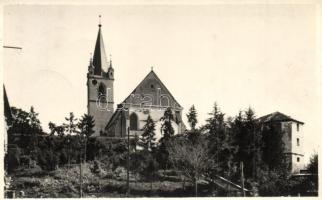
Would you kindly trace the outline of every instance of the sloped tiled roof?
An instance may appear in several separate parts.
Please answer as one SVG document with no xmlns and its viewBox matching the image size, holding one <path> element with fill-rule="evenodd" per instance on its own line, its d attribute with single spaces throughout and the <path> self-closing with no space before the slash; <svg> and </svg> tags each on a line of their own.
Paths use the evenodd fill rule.
<svg viewBox="0 0 322 200">
<path fill-rule="evenodd" d="M 124 113 L 123 106 L 122 104 L 119 104 L 117 108 L 114 112 L 111 118 L 107 124 L 105 128 L 106 131 L 109 127 L 110 129 L 110 127 L 121 114 Z"/>
<path fill-rule="evenodd" d="M 8 99 L 5 87 L 3 84 L 3 89 L 4 105 L 4 115 L 8 123 L 10 123 L 12 120 L 12 114 L 10 105 Z"/>
<path fill-rule="evenodd" d="M 149 78 L 157 80 L 157 81 L 166 92 L 166 93 L 170 95 L 170 96 L 181 109 L 182 107 L 176 100 L 167 88 L 156 74 L 152 69 L 146 76 L 137 86 L 131 93 L 122 103 L 123 104 L 127 102 L 130 98 L 131 94 L 134 94 L 143 83 Z"/>
<path fill-rule="evenodd" d="M 277 111 L 277 112 L 272 113 L 261 117 L 256 120 L 260 123 L 274 122 L 281 121 L 293 121 L 301 124 L 305 124 L 303 122 L 296 120 L 289 116 Z"/>
</svg>

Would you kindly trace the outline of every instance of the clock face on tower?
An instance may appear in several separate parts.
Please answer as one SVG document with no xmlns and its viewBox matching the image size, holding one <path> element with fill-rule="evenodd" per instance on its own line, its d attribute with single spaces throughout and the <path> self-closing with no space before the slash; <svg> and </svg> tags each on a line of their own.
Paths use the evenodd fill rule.
<svg viewBox="0 0 322 200">
<path fill-rule="evenodd" d="M 95 80 L 92 80 L 92 84 L 95 85 L 97 84 L 97 80 L 93 79 Z"/>
</svg>

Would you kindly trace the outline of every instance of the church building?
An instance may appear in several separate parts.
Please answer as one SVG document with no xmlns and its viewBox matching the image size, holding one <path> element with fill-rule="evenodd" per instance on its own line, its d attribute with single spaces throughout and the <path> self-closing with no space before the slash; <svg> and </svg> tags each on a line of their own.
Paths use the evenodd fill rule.
<svg viewBox="0 0 322 200">
<path fill-rule="evenodd" d="M 156 125 L 155 130 L 157 140 L 162 137 L 160 120 L 166 109 L 170 107 L 173 113 L 174 119 L 172 125 L 176 134 L 181 133 L 186 129 L 182 121 L 182 111 L 183 109 L 157 75 L 152 69 L 133 91 L 129 95 L 125 100 L 118 104 L 116 110 L 114 110 L 114 94 L 115 94 L 113 85 L 114 81 L 114 70 L 111 59 L 107 61 L 102 34 L 101 29 L 101 24 L 99 24 L 99 29 L 93 56 L 89 64 L 87 76 L 88 110 L 88 114 L 94 117 L 95 124 L 93 137 L 125 137 L 129 130 L 130 136 L 139 136 L 143 133 L 142 129 L 146 122 L 147 117 L 150 115 Z"/>
</svg>

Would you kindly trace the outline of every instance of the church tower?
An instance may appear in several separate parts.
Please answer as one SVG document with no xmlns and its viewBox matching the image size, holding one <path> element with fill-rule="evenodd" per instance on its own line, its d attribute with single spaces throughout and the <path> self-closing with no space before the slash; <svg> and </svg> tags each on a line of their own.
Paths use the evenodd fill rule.
<svg viewBox="0 0 322 200">
<path fill-rule="evenodd" d="M 93 136 L 98 136 L 104 131 L 105 127 L 109 121 L 114 111 L 114 91 L 113 87 L 114 79 L 114 70 L 112 64 L 112 60 L 107 61 L 101 29 L 101 21 L 98 26 L 99 26 L 98 34 L 95 46 L 93 57 L 90 61 L 88 68 L 87 79 L 87 91 L 88 95 L 87 104 L 88 114 L 94 117 L 95 122 L 95 126 L 94 128 L 95 132 Z"/>
</svg>

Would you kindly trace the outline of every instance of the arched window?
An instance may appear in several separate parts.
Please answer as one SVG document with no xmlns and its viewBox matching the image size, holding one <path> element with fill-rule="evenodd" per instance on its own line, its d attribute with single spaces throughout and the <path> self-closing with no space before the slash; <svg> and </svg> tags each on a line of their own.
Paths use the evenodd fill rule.
<svg viewBox="0 0 322 200">
<path fill-rule="evenodd" d="M 98 88 L 98 96 L 105 95 L 106 95 L 106 86 L 102 83 L 101 82 Z"/>
<path fill-rule="evenodd" d="M 134 113 L 133 112 L 130 116 L 130 130 L 138 130 L 138 116 Z"/>
</svg>

